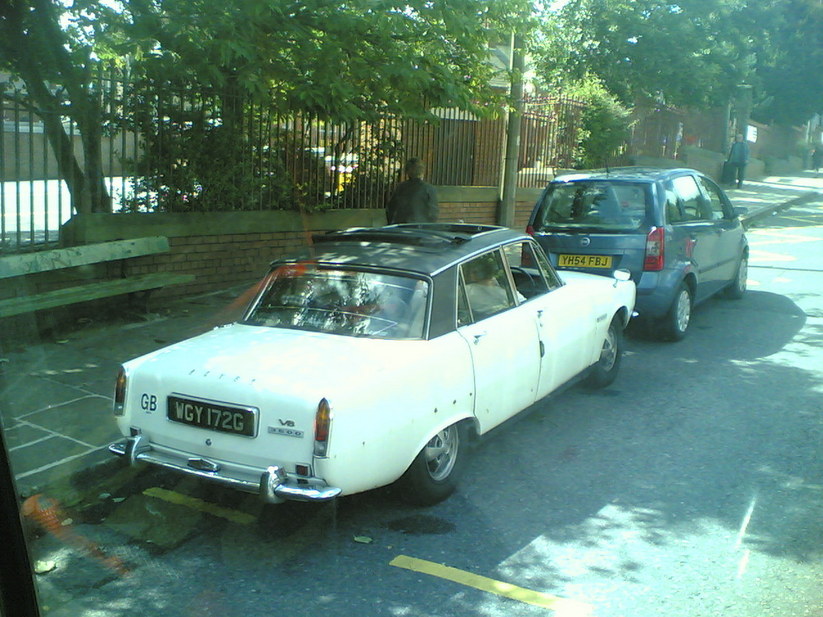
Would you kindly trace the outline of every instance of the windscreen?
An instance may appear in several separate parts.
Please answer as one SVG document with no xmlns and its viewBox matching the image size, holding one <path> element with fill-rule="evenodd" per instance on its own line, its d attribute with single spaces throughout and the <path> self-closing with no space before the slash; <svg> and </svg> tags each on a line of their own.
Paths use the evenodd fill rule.
<svg viewBox="0 0 823 617">
<path fill-rule="evenodd" d="M 639 229 L 646 220 L 647 205 L 650 201 L 649 185 L 642 183 L 614 182 L 609 181 L 583 181 L 552 184 L 542 200 L 534 225 L 535 231 L 570 230 L 592 229 L 602 231 L 633 231 Z"/>
<path fill-rule="evenodd" d="M 428 284 L 424 280 L 379 272 L 326 268 L 299 264 L 279 267 L 270 275 L 263 293 L 250 311 L 244 322 L 253 325 L 297 329 L 336 334 L 380 338 L 418 339 L 423 337 L 428 293 Z"/>
</svg>

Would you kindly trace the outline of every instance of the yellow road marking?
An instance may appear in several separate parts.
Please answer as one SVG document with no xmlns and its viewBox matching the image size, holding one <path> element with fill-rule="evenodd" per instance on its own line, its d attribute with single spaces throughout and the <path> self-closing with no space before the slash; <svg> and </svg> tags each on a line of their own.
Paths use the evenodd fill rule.
<svg viewBox="0 0 823 617">
<path fill-rule="evenodd" d="M 157 487 L 151 487 L 143 491 L 144 495 L 160 499 L 175 504 L 184 506 L 240 524 L 251 524 L 257 519 L 249 514 L 235 510 L 215 505 L 197 498 L 185 495 Z"/>
<path fill-rule="evenodd" d="M 553 610 L 559 615 L 566 617 L 576 617 L 591 616 L 593 608 L 590 604 L 578 601 L 566 599 L 524 588 L 433 562 L 403 555 L 399 555 L 391 561 L 390 565 L 434 576 L 521 602 Z"/>
</svg>

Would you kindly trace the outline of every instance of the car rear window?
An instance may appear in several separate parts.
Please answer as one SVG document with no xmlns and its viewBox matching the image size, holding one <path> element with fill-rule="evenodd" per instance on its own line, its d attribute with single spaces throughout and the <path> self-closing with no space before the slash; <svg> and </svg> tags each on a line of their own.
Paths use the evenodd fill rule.
<svg viewBox="0 0 823 617">
<path fill-rule="evenodd" d="M 290 264 L 276 268 L 264 282 L 263 289 L 244 320 L 245 324 L 305 330 L 343 335 L 382 338 L 420 339 L 425 331 L 425 318 L 429 286 L 425 280 L 379 272 L 329 268 L 303 264 Z"/>
<path fill-rule="evenodd" d="M 645 183 L 602 181 L 578 181 L 570 182 L 552 183 L 539 204 L 533 226 L 536 231 L 571 230 L 592 230 L 608 232 L 637 231 L 645 226 L 650 195 L 649 185 Z"/>
</svg>

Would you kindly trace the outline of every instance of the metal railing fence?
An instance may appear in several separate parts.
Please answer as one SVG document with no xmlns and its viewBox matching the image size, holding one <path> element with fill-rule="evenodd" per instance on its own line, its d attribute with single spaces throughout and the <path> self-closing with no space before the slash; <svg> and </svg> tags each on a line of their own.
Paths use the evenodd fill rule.
<svg viewBox="0 0 823 617">
<path fill-rule="evenodd" d="M 432 119 L 424 122 L 390 116 L 372 121 L 341 123 L 304 113 L 283 114 L 265 104 L 240 97 L 129 79 L 118 72 L 101 72 L 94 84 L 101 117 L 101 154 L 99 163 L 108 195 L 107 208 L 114 212 L 169 212 L 289 209 L 309 211 L 345 208 L 382 208 L 397 181 L 401 180 L 404 160 L 416 156 L 425 162 L 427 179 L 435 185 L 499 186 L 505 142 L 505 118 L 480 118 L 458 109 L 432 109 Z M 3 132 L 0 147 L 0 252 L 15 252 L 46 247 L 58 240 L 59 228 L 78 209 L 60 162 L 64 153 L 54 153 L 46 131 L 45 112 L 35 109 L 23 90 L 7 82 L 2 103 Z M 518 181 L 522 187 L 542 187 L 555 168 L 572 166 L 583 105 L 566 98 L 525 100 L 522 126 Z M 79 131 L 67 115 L 60 119 L 75 161 L 82 170 L 87 165 Z"/>
</svg>

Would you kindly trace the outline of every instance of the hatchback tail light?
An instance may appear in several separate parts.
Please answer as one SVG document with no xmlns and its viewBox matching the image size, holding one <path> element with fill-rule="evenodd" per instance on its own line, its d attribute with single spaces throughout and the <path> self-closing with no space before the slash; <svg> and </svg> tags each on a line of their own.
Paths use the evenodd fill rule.
<svg viewBox="0 0 823 617">
<path fill-rule="evenodd" d="M 528 225 L 525 230 L 528 235 L 533 236 L 534 236 L 535 231 L 532 225 Z"/>
<path fill-rule="evenodd" d="M 644 266 L 644 271 L 661 271 L 664 267 L 665 230 L 660 227 L 653 227 L 647 235 L 646 244 Z"/>
<path fill-rule="evenodd" d="M 315 435 L 314 452 L 315 456 L 326 456 L 328 447 L 328 440 L 330 431 L 331 415 L 330 404 L 324 397 L 319 403 L 317 408 L 315 420 Z"/>
</svg>

